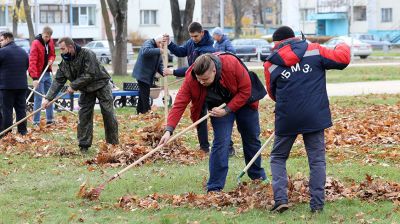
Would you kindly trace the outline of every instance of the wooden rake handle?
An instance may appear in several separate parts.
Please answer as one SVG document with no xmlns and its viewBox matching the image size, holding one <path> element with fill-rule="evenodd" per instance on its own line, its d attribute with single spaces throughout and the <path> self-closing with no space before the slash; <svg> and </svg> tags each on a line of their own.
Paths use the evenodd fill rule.
<svg viewBox="0 0 400 224">
<path fill-rule="evenodd" d="M 18 125 L 26 120 L 32 116 L 39 112 L 42 112 L 40 111 L 46 108 L 42 106 L 43 107 L 41 107 L 30 114 L 28 115 L 24 118 L 20 120 L 11 126 L 4 130 L 0 133 L 0 136 L 12 129 L 14 127 Z M 65 92 L 55 98 L 49 102 L 49 104 L 53 103 L 65 95 L 69 93 L 67 92 Z"/>
<path fill-rule="evenodd" d="M 67 112 L 73 114 L 74 116 L 78 116 L 77 114 L 71 111 L 64 107 L 60 104 L 56 102 L 53 103 L 56 105 Z M 37 91 L 29 87 L 27 88 L 37 94 L 43 98 L 46 96 Z"/>
<path fill-rule="evenodd" d="M 47 64 L 47 65 L 39 78 L 39 81 L 38 79 L 39 85 L 42 78 L 43 78 L 44 74 L 47 70 L 49 66 L 49 64 Z M 30 98 L 33 94 L 32 90 L 31 92 L 27 98 L 26 101 L 27 104 Z M 34 89 L 36 89 L 35 87 Z"/>
<path fill-rule="evenodd" d="M 262 152 L 273 138 L 275 134 L 275 132 L 274 131 L 261 147 L 250 161 L 239 175 L 238 178 L 239 179 L 243 176 L 254 162 L 260 155 Z"/>
<path fill-rule="evenodd" d="M 191 125 L 187 127 L 186 128 L 170 138 L 167 142 L 163 144 L 158 146 L 136 161 L 123 169 L 111 177 L 107 182 L 107 183 L 120 176 L 128 170 L 134 166 L 138 164 L 149 157 L 157 151 L 159 150 L 185 133 L 191 129 L 195 127 L 200 123 L 208 118 L 212 114 L 208 113 L 207 114 L 195 122 Z M 218 107 L 220 109 L 225 107 L 227 105 L 224 103 Z"/>
</svg>

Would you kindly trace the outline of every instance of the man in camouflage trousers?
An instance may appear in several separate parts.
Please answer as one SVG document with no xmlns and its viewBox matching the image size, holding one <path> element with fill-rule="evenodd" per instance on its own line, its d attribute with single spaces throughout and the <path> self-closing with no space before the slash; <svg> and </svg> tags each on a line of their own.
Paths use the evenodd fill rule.
<svg viewBox="0 0 400 224">
<path fill-rule="evenodd" d="M 70 81 L 70 85 L 67 90 L 70 93 L 79 90 L 81 94 L 79 100 L 79 119 L 77 136 L 81 152 L 87 152 L 92 143 L 93 135 L 93 112 L 97 97 L 99 102 L 104 123 L 105 130 L 106 142 L 110 144 L 118 144 L 118 123 L 114 112 L 112 91 L 110 83 L 110 76 L 97 59 L 95 53 L 88 49 L 82 48 L 78 45 L 74 43 L 72 39 L 68 37 L 63 37 L 58 42 L 61 53 L 62 61 L 59 65 L 55 78 L 43 102 L 43 106 L 47 107 L 50 101 L 55 98 L 68 79 Z"/>
</svg>

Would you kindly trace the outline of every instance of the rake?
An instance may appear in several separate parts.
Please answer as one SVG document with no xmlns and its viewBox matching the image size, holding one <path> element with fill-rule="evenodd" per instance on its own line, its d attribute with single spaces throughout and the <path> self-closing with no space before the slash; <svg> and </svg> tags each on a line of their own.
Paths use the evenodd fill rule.
<svg viewBox="0 0 400 224">
<path fill-rule="evenodd" d="M 1 136 L 5 133 L 6 133 L 14 127 L 25 121 L 29 118 L 37 113 L 42 112 L 40 111 L 46 108 L 42 106 L 33 112 L 28 115 L 24 118 L 15 123 L 6 129 L 1 132 L 0 135 Z M 55 98 L 49 102 L 49 104 L 53 103 L 65 95 L 69 93 L 67 92 L 65 92 Z"/>
<path fill-rule="evenodd" d="M 262 152 L 270 142 L 273 139 L 274 135 L 274 131 L 261 147 L 251 160 L 242 171 L 239 175 L 238 174 L 237 181 L 239 186 L 241 183 L 240 178 L 244 176 L 244 175 L 250 167 L 260 155 Z"/>
<path fill-rule="evenodd" d="M 208 113 L 206 115 L 201 118 L 191 125 L 187 127 L 183 130 L 177 134 L 172 136 L 167 142 L 163 144 L 158 146 L 136 161 L 112 176 L 106 181 L 104 183 L 93 189 L 87 195 L 91 195 L 90 200 L 96 200 L 99 198 L 100 194 L 105 188 L 106 184 L 107 184 L 119 177 L 124 173 L 133 167 L 149 157 L 156 152 L 162 148 L 182 135 L 191 129 L 195 127 L 200 123 L 207 119 L 212 114 Z M 226 106 L 226 104 L 225 103 L 217 107 L 220 109 Z"/>
</svg>

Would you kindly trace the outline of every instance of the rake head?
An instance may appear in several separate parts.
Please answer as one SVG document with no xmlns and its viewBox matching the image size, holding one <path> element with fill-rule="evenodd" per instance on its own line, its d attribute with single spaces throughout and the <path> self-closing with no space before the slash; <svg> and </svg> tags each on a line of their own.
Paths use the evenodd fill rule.
<svg viewBox="0 0 400 224">
<path fill-rule="evenodd" d="M 95 188 L 90 188 L 90 190 L 89 191 L 85 181 L 80 187 L 80 189 L 78 193 L 78 197 L 88 199 L 91 201 L 98 200 L 102 190 L 104 190 L 105 186 L 106 185 L 102 184 Z"/>
</svg>

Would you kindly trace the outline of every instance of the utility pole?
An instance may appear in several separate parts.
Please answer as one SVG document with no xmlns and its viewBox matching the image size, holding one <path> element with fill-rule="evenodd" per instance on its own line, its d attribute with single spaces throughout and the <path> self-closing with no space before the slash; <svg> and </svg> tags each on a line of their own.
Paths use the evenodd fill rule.
<svg viewBox="0 0 400 224">
<path fill-rule="evenodd" d="M 62 16 L 61 21 L 63 25 L 63 35 L 65 38 L 66 34 L 66 23 L 65 25 L 66 21 L 64 20 L 65 16 L 65 3 L 64 1 L 66 0 L 62 0 Z"/>
<path fill-rule="evenodd" d="M 35 2 L 35 34 L 38 34 L 39 32 L 39 24 L 40 18 L 39 11 L 40 13 L 39 8 L 38 0 L 35 0 L 34 4 Z"/>
<path fill-rule="evenodd" d="M 220 0 L 220 26 L 223 31 L 224 29 L 224 0 Z"/>
</svg>

